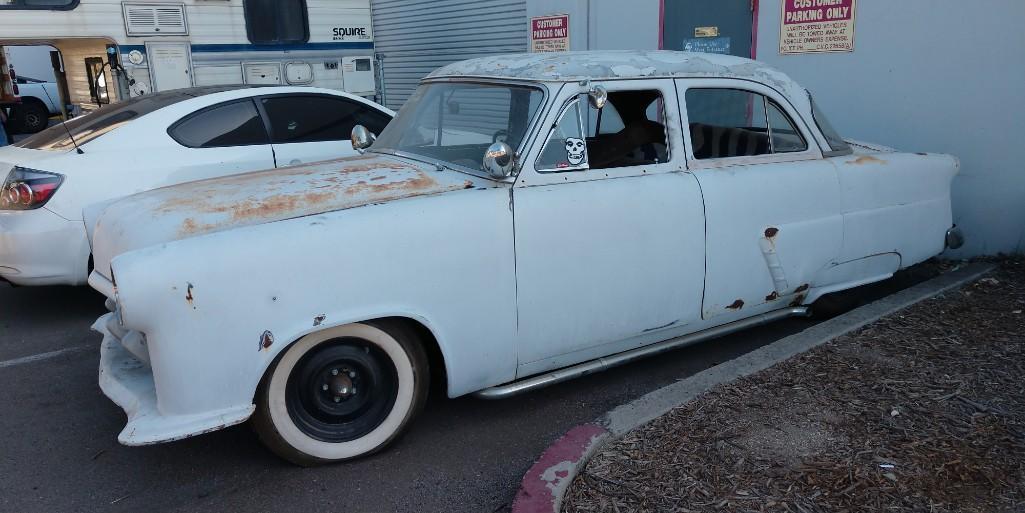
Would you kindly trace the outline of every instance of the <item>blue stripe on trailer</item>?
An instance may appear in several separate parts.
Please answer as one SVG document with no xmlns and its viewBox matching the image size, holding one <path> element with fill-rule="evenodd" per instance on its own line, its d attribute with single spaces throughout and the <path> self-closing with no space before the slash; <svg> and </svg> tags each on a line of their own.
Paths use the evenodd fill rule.
<svg viewBox="0 0 1025 513">
<path fill-rule="evenodd" d="M 191 44 L 191 52 L 196 53 L 252 52 L 267 51 L 279 52 L 284 51 L 319 50 L 356 49 L 372 50 L 375 44 L 371 42 L 316 42 L 314 43 L 261 45 L 251 44 Z M 119 45 L 121 52 L 126 53 L 136 50 L 145 53 L 145 45 Z"/>
</svg>

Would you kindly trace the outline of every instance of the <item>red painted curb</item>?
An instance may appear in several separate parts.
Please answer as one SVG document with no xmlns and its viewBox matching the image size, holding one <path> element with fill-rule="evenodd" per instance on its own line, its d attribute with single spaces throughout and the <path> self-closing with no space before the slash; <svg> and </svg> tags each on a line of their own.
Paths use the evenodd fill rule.
<svg viewBox="0 0 1025 513">
<path fill-rule="evenodd" d="M 563 495 L 577 473 L 580 465 L 590 454 L 610 433 L 604 428 L 594 424 L 584 424 L 573 428 L 546 449 L 540 458 L 525 474 L 512 506 L 512 513 L 557 513 L 562 500 Z"/>
</svg>

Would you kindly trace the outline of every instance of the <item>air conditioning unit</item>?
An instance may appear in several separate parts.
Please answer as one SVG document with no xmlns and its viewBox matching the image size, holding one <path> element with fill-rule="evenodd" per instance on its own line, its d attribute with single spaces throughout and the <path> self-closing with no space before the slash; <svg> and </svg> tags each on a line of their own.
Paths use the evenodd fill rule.
<svg viewBox="0 0 1025 513">
<path fill-rule="evenodd" d="M 188 35 L 188 30 L 184 4 L 164 3 L 126 3 L 122 4 L 127 35 L 132 36 L 172 35 L 176 36 Z"/>
</svg>

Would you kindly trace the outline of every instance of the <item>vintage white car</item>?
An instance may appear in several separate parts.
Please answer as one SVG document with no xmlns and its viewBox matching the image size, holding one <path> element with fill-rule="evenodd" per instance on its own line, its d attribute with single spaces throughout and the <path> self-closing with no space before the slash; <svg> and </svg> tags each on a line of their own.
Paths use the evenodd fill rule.
<svg viewBox="0 0 1025 513">
<path fill-rule="evenodd" d="M 89 283 L 109 297 L 112 311 L 94 324 L 102 336 L 100 387 L 129 414 L 119 441 L 133 446 L 176 440 L 252 420 L 262 439 L 276 453 L 300 465 L 339 461 L 378 451 L 400 434 L 424 404 L 432 378 L 451 396 L 505 397 L 760 323 L 808 313 L 808 305 L 825 294 L 877 281 L 961 242 L 951 216 L 950 183 L 960 164 L 948 155 L 906 153 L 842 140 L 815 107 L 808 92 L 779 71 L 747 59 L 691 53 L 627 51 L 498 56 L 456 63 L 432 72 L 363 156 L 184 184 L 134 195 L 107 208 L 94 227 L 95 268 Z M 354 147 L 365 148 L 374 138 L 366 129 L 353 129 Z"/>
</svg>

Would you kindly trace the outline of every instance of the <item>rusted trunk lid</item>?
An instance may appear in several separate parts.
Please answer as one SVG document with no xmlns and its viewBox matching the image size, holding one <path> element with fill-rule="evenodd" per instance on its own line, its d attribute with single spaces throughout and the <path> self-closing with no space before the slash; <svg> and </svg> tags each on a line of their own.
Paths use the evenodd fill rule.
<svg viewBox="0 0 1025 513">
<path fill-rule="evenodd" d="M 109 262 L 114 256 L 129 250 L 225 230 L 408 198 L 484 186 L 491 182 L 449 170 L 439 171 L 433 166 L 406 159 L 376 154 L 363 155 L 287 168 L 267 170 L 181 184 L 148 191 L 124 198 L 107 207 L 96 221 L 92 238 L 95 268 L 109 279 Z"/>
</svg>

